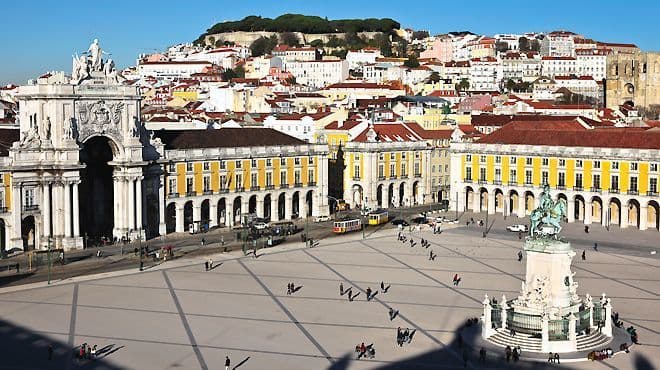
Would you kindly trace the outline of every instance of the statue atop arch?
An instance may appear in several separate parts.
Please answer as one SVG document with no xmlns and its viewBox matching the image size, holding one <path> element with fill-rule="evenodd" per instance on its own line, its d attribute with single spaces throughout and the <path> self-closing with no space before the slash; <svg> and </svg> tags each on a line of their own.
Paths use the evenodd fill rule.
<svg viewBox="0 0 660 370">
<path fill-rule="evenodd" d="M 83 52 L 79 57 L 77 53 L 73 55 L 71 81 L 74 84 L 79 84 L 88 79 L 105 79 L 107 83 L 116 84 L 121 82 L 124 78 L 117 71 L 114 63 L 112 59 L 102 60 L 103 54 L 109 55 L 100 46 L 98 39 L 94 39 L 86 51 Z"/>
</svg>

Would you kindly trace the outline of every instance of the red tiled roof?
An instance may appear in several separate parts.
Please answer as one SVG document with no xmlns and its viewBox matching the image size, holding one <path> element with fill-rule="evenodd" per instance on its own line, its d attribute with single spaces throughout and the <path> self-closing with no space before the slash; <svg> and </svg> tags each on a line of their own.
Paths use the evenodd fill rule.
<svg viewBox="0 0 660 370">
<path fill-rule="evenodd" d="M 375 83 L 361 82 L 340 82 L 342 83 L 337 83 L 329 85 L 330 86 L 325 87 L 325 90 L 334 88 L 339 89 L 343 88 L 346 89 L 393 89 L 392 85 L 387 85 Z"/>
<path fill-rule="evenodd" d="M 606 128 L 588 129 L 576 122 L 553 122 L 515 121 L 481 138 L 478 143 L 494 144 L 534 145 L 545 146 L 618 148 L 647 149 L 660 149 L 660 132 L 647 131 L 636 128 Z"/>
<path fill-rule="evenodd" d="M 378 123 L 373 125 L 373 128 L 377 135 L 376 140 L 380 142 L 414 142 L 423 140 L 424 139 L 406 124 L 402 123 Z M 367 142 L 367 134 L 370 129 L 369 127 L 357 135 L 353 141 L 360 142 Z"/>
<path fill-rule="evenodd" d="M 329 130 L 349 130 L 356 126 L 360 123 L 360 121 L 354 120 L 346 120 L 341 127 L 339 127 L 339 123 L 338 121 L 334 121 L 325 126 L 324 129 Z"/>
</svg>

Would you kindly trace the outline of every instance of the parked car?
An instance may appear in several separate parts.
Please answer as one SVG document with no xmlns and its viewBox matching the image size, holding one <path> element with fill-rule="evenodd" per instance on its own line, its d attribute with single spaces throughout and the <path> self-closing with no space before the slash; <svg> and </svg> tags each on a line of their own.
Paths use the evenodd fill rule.
<svg viewBox="0 0 660 370">
<path fill-rule="evenodd" d="M 254 228 L 258 230 L 263 230 L 269 227 L 269 225 L 267 223 L 263 222 L 257 222 L 253 224 Z"/>
<path fill-rule="evenodd" d="M 412 223 L 420 224 L 428 222 L 427 221 L 426 217 L 422 216 L 418 216 L 413 218 L 410 220 Z"/>
<path fill-rule="evenodd" d="M 528 230 L 528 229 L 527 225 L 519 224 L 515 224 L 506 227 L 507 230 L 513 232 L 527 232 Z"/>
<path fill-rule="evenodd" d="M 391 224 L 397 226 L 401 225 L 401 226 L 405 227 L 409 226 L 409 223 L 402 219 L 396 219 L 392 221 Z"/>
<path fill-rule="evenodd" d="M 315 218 L 315 222 L 325 222 L 330 220 L 330 217 L 326 215 L 321 215 L 323 216 L 318 216 Z"/>
</svg>

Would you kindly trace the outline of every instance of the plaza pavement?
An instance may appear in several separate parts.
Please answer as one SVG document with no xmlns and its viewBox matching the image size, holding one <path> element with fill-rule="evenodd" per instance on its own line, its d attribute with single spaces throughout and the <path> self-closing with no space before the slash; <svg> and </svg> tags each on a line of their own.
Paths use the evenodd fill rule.
<svg viewBox="0 0 660 370">
<path fill-rule="evenodd" d="M 0 289 L 0 369 L 221 369 L 227 354 L 235 369 L 392 369 L 463 368 L 462 354 L 456 345 L 456 330 L 469 317 L 479 317 L 484 295 L 515 297 L 524 278 L 524 263 L 517 262 L 516 255 L 521 243 L 515 234 L 496 234 L 483 239 L 479 230 L 459 226 L 434 236 L 427 230 L 412 233 L 418 245 L 413 248 L 396 240 L 396 230 L 367 229 L 367 239 L 358 233 L 321 241 L 320 246 L 309 250 L 298 242 L 261 251 L 259 258 L 243 257 L 240 252 L 211 256 L 219 266 L 205 273 L 202 258 L 169 261 L 142 272 L 122 271 L 61 281 L 47 287 L 42 283 Z M 599 252 L 587 251 L 587 261 L 573 260 L 579 295 L 607 293 L 626 324 L 636 326 L 642 345 L 602 363 L 581 362 L 560 365 L 572 369 L 656 369 L 660 357 L 658 257 L 608 249 Z M 70 350 L 84 342 L 104 348 L 103 356 L 94 361 L 78 362 Z M 486 366 L 477 363 L 477 349 L 469 353 L 468 368 L 510 368 L 498 359 L 502 354 L 490 353 Z M 361 342 L 375 345 L 376 360 L 355 360 L 354 347 Z M 411 343 L 400 349 L 395 342 L 397 326 L 418 329 Z M 377 292 L 381 280 L 392 288 L 366 303 L 364 290 L 369 286 Z M 362 293 L 352 302 L 339 294 L 339 283 Z M 542 368 L 545 364 L 521 361 L 515 368 Z M 285 287 L 291 281 L 302 288 L 288 296 Z M 420 235 L 433 243 L 428 250 L 419 246 Z M 457 289 L 450 283 L 455 272 L 463 278 Z M 46 360 L 48 343 L 55 348 L 53 361 Z M 393 321 L 388 318 L 389 306 L 401 312 Z M 427 259 L 431 248 L 438 256 L 434 262 Z"/>
</svg>

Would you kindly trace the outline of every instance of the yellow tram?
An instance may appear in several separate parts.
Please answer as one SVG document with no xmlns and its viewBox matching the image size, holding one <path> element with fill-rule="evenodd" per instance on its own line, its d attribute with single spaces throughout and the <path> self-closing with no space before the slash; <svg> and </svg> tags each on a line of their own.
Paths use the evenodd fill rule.
<svg viewBox="0 0 660 370">
<path fill-rule="evenodd" d="M 379 209 L 374 211 L 373 211 L 368 214 L 368 224 L 371 225 L 378 225 L 383 224 L 388 222 L 389 218 L 388 210 L 384 209 Z"/>
</svg>

